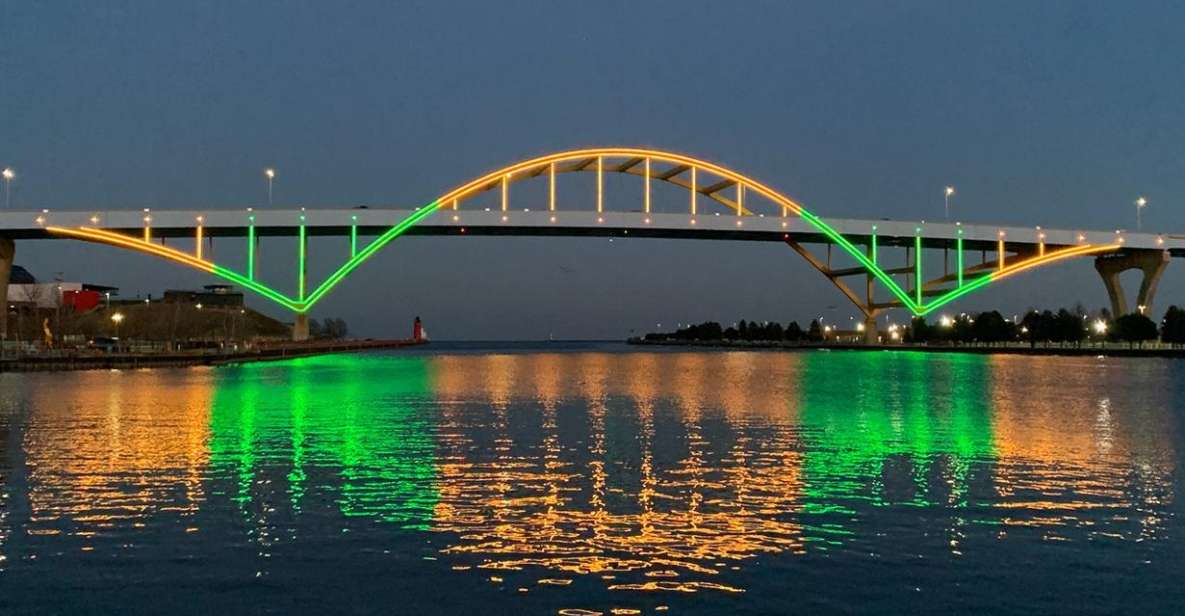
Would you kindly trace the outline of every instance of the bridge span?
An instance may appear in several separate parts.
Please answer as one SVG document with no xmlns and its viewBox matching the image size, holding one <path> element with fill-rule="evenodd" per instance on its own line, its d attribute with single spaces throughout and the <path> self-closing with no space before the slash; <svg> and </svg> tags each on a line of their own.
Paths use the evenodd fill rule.
<svg viewBox="0 0 1185 616">
<path fill-rule="evenodd" d="M 764 184 L 718 165 L 672 153 L 630 148 L 606 148 L 563 152 L 529 160 L 486 174 L 417 209 L 348 208 L 163 210 L 136 208 L 95 211 L 0 211 L 0 293 L 5 293 L 16 241 L 73 239 L 107 244 L 133 250 L 199 269 L 254 291 L 296 313 L 298 339 L 310 309 L 344 278 L 386 245 L 402 235 L 592 236 L 782 242 L 825 276 L 865 315 L 866 335 L 875 341 L 877 312 L 901 307 L 921 316 L 989 284 L 1028 270 L 1072 258 L 1093 257 L 1117 315 L 1130 312 L 1117 275 L 1131 268 L 1145 272 L 1136 301 L 1137 310 L 1150 311 L 1157 284 L 1171 257 L 1185 256 L 1185 235 L 1097 230 L 820 217 Z M 298 237 L 296 294 L 285 294 L 257 279 L 257 262 L 263 237 Z M 350 258 L 315 289 L 307 283 L 308 238 L 323 236 L 344 237 Z M 556 176 L 577 171 L 595 174 L 595 210 L 568 210 L 558 205 Z M 604 176 L 610 172 L 635 176 L 642 182 L 635 207 L 625 211 L 606 208 Z M 651 184 L 673 184 L 690 194 L 687 210 L 679 214 L 652 209 Z M 238 238 L 246 243 L 246 263 L 233 267 L 207 259 L 214 238 Z M 511 185 L 536 178 L 548 183 L 545 199 L 511 204 Z M 500 196 L 491 207 L 472 207 L 468 201 L 486 192 Z M 875 286 L 889 295 L 876 297 Z"/>
</svg>

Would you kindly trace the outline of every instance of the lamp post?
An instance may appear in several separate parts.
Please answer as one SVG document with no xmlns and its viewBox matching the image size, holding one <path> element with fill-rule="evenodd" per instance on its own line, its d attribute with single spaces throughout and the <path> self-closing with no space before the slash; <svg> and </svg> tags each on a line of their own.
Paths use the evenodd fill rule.
<svg viewBox="0 0 1185 616">
<path fill-rule="evenodd" d="M 0 174 L 3 178 L 5 182 L 6 209 L 11 209 L 11 183 L 15 176 L 14 169 L 5 167 Z"/>
<path fill-rule="evenodd" d="M 110 316 L 115 328 L 115 336 L 117 349 L 120 344 L 119 335 L 119 329 L 120 325 L 124 319 L 124 314 L 117 312 Z"/>
<path fill-rule="evenodd" d="M 276 176 L 276 172 L 274 168 L 266 168 L 264 172 L 267 179 L 268 191 L 268 203 L 269 207 L 272 206 L 273 200 L 273 183 Z"/>
<path fill-rule="evenodd" d="M 952 186 L 946 186 L 944 190 L 944 203 L 945 219 L 949 220 L 950 199 L 955 193 L 955 188 Z"/>
<path fill-rule="evenodd" d="M 1141 218 L 1141 210 L 1147 206 L 1147 200 L 1144 196 L 1140 196 L 1135 200 L 1137 224 L 1137 231 L 1141 230 L 1142 221 Z"/>
</svg>

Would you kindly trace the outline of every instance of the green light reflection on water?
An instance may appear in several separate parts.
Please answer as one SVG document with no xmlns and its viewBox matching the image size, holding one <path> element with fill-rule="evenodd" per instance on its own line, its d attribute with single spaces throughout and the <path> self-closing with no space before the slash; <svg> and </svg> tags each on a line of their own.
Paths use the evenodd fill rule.
<svg viewBox="0 0 1185 616">
<path fill-rule="evenodd" d="M 258 498 L 257 476 L 282 468 L 293 513 L 299 515 L 310 490 L 335 489 L 334 501 L 344 516 L 373 518 L 411 528 L 428 528 L 437 502 L 435 440 L 431 427 L 431 382 L 427 358 L 354 355 L 332 355 L 272 363 L 248 364 L 219 370 L 211 410 L 210 464 L 215 477 L 233 477 L 237 488 L 231 499 L 247 514 Z M 336 478 L 317 479 L 336 472 Z"/>
<path fill-rule="evenodd" d="M 890 505 L 890 489 L 884 485 L 885 476 L 900 475 L 900 468 L 886 474 L 887 464 L 907 465 L 913 487 L 912 496 L 903 501 L 896 497 L 891 504 L 924 507 L 939 505 L 966 507 L 972 463 L 993 460 L 996 456 L 992 422 L 990 358 L 976 355 L 951 355 L 938 362 L 935 357 L 915 352 L 804 353 L 802 377 L 799 381 L 800 419 L 804 437 L 804 510 L 808 516 L 832 514 L 850 521 L 863 505 L 878 507 Z M 851 533 L 846 524 L 820 521 L 807 524 L 820 539 Z M 935 486 L 935 476 L 941 476 L 950 493 L 942 495 Z"/>
</svg>

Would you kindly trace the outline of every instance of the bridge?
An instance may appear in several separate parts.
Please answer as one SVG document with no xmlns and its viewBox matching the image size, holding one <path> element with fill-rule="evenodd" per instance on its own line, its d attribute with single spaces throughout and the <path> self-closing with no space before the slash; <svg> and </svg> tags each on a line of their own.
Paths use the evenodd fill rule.
<svg viewBox="0 0 1185 616">
<path fill-rule="evenodd" d="M 0 305 L 7 305 L 7 280 L 17 241 L 70 239 L 105 244 L 143 253 L 206 272 L 261 295 L 296 314 L 295 339 L 307 338 L 307 313 L 343 280 L 375 254 L 402 235 L 592 236 L 781 242 L 827 278 L 865 316 L 865 338 L 875 343 L 877 313 L 898 307 L 923 316 L 966 295 L 1023 272 L 1075 258 L 1093 257 L 1117 316 L 1131 311 L 1118 274 L 1139 268 L 1144 276 L 1136 298 L 1137 310 L 1150 313 L 1156 287 L 1171 257 L 1185 256 L 1185 235 L 1096 230 L 857 219 L 823 218 L 760 181 L 707 161 L 665 151 L 635 148 L 596 148 L 562 152 L 523 161 L 478 177 L 414 209 L 343 208 L 319 209 L 154 210 L 150 208 L 101 211 L 0 211 Z M 263 237 L 297 237 L 295 294 L 284 293 L 257 275 Z M 309 237 L 332 236 L 345 238 L 342 264 L 314 287 L 308 279 Z M 593 177 L 588 209 L 561 209 L 558 177 L 582 172 Z M 606 208 L 606 175 L 628 175 L 640 181 L 628 210 Z M 245 243 L 245 263 L 217 263 L 209 257 L 214 238 L 237 238 Z M 654 188 L 666 184 L 687 193 L 679 211 L 659 210 Z M 527 207 L 513 199 L 520 183 L 540 182 L 544 197 L 528 199 Z M 0 320 L 0 337 L 6 334 L 6 310 Z"/>
</svg>

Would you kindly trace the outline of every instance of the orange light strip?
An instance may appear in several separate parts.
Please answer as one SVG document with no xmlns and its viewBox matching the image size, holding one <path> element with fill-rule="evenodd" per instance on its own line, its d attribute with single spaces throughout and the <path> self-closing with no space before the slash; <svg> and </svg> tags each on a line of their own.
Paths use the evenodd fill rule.
<svg viewBox="0 0 1185 616">
<path fill-rule="evenodd" d="M 697 177 L 697 171 L 695 167 L 692 166 L 690 176 L 690 199 L 691 215 L 694 216 L 697 214 L 697 198 L 698 194 Z"/>
<path fill-rule="evenodd" d="M 679 154 L 655 150 L 636 148 L 595 148 L 566 151 L 526 160 L 482 176 L 459 186 L 441 196 L 438 200 L 445 203 L 457 198 L 463 199 L 475 193 L 488 190 L 493 182 L 503 175 L 515 175 L 520 172 L 555 163 L 593 158 L 598 160 L 599 176 L 603 171 L 603 159 L 642 157 L 690 167 L 693 185 L 698 171 L 705 171 L 722 178 L 745 184 L 747 190 L 751 190 L 796 214 L 804 210 L 801 205 L 765 184 L 727 168 L 702 160 Z M 518 176 L 524 180 L 528 175 Z"/>
<path fill-rule="evenodd" d="M 644 212 L 649 214 L 651 210 L 651 160 L 648 156 L 645 160 L 644 171 L 644 189 L 645 193 L 644 202 Z"/>
<path fill-rule="evenodd" d="M 603 156 L 598 156 L 597 159 L 596 181 L 597 185 L 597 191 L 596 210 L 598 214 L 603 213 Z"/>
<path fill-rule="evenodd" d="M 144 241 L 118 233 L 85 227 L 69 228 L 49 226 L 45 229 L 52 233 L 129 249 L 160 257 L 229 280 L 254 291 L 272 300 L 289 309 L 299 313 L 305 312 L 312 305 L 302 302 L 298 302 L 268 287 L 225 268 L 221 268 L 212 262 L 196 258 L 181 251 Z"/>
<path fill-rule="evenodd" d="M 555 163 L 553 162 L 549 164 L 549 211 L 555 212 L 556 207 L 556 176 Z"/>
<path fill-rule="evenodd" d="M 196 228 L 195 237 L 195 255 L 197 259 L 202 260 L 202 250 L 203 230 L 203 226 L 199 224 Z"/>
<path fill-rule="evenodd" d="M 45 229 L 50 232 L 82 239 L 115 245 L 156 255 L 186 265 L 202 270 L 208 273 L 213 272 L 215 265 L 210 262 L 190 255 L 175 249 L 145 241 L 140 240 L 117 233 L 84 227 L 74 229 L 50 226 Z"/>
<path fill-rule="evenodd" d="M 501 186 L 501 209 L 504 213 L 508 211 L 509 189 L 509 182 L 510 174 L 503 175 Z"/>
<path fill-rule="evenodd" d="M 1012 265 L 995 272 L 990 275 L 993 282 L 1028 270 L 1037 267 L 1068 258 L 1113 251 L 1121 247 L 1118 243 L 1103 245 L 1091 245 L 1077 246 L 1047 253 L 1042 256 L 1034 257 Z"/>
</svg>

